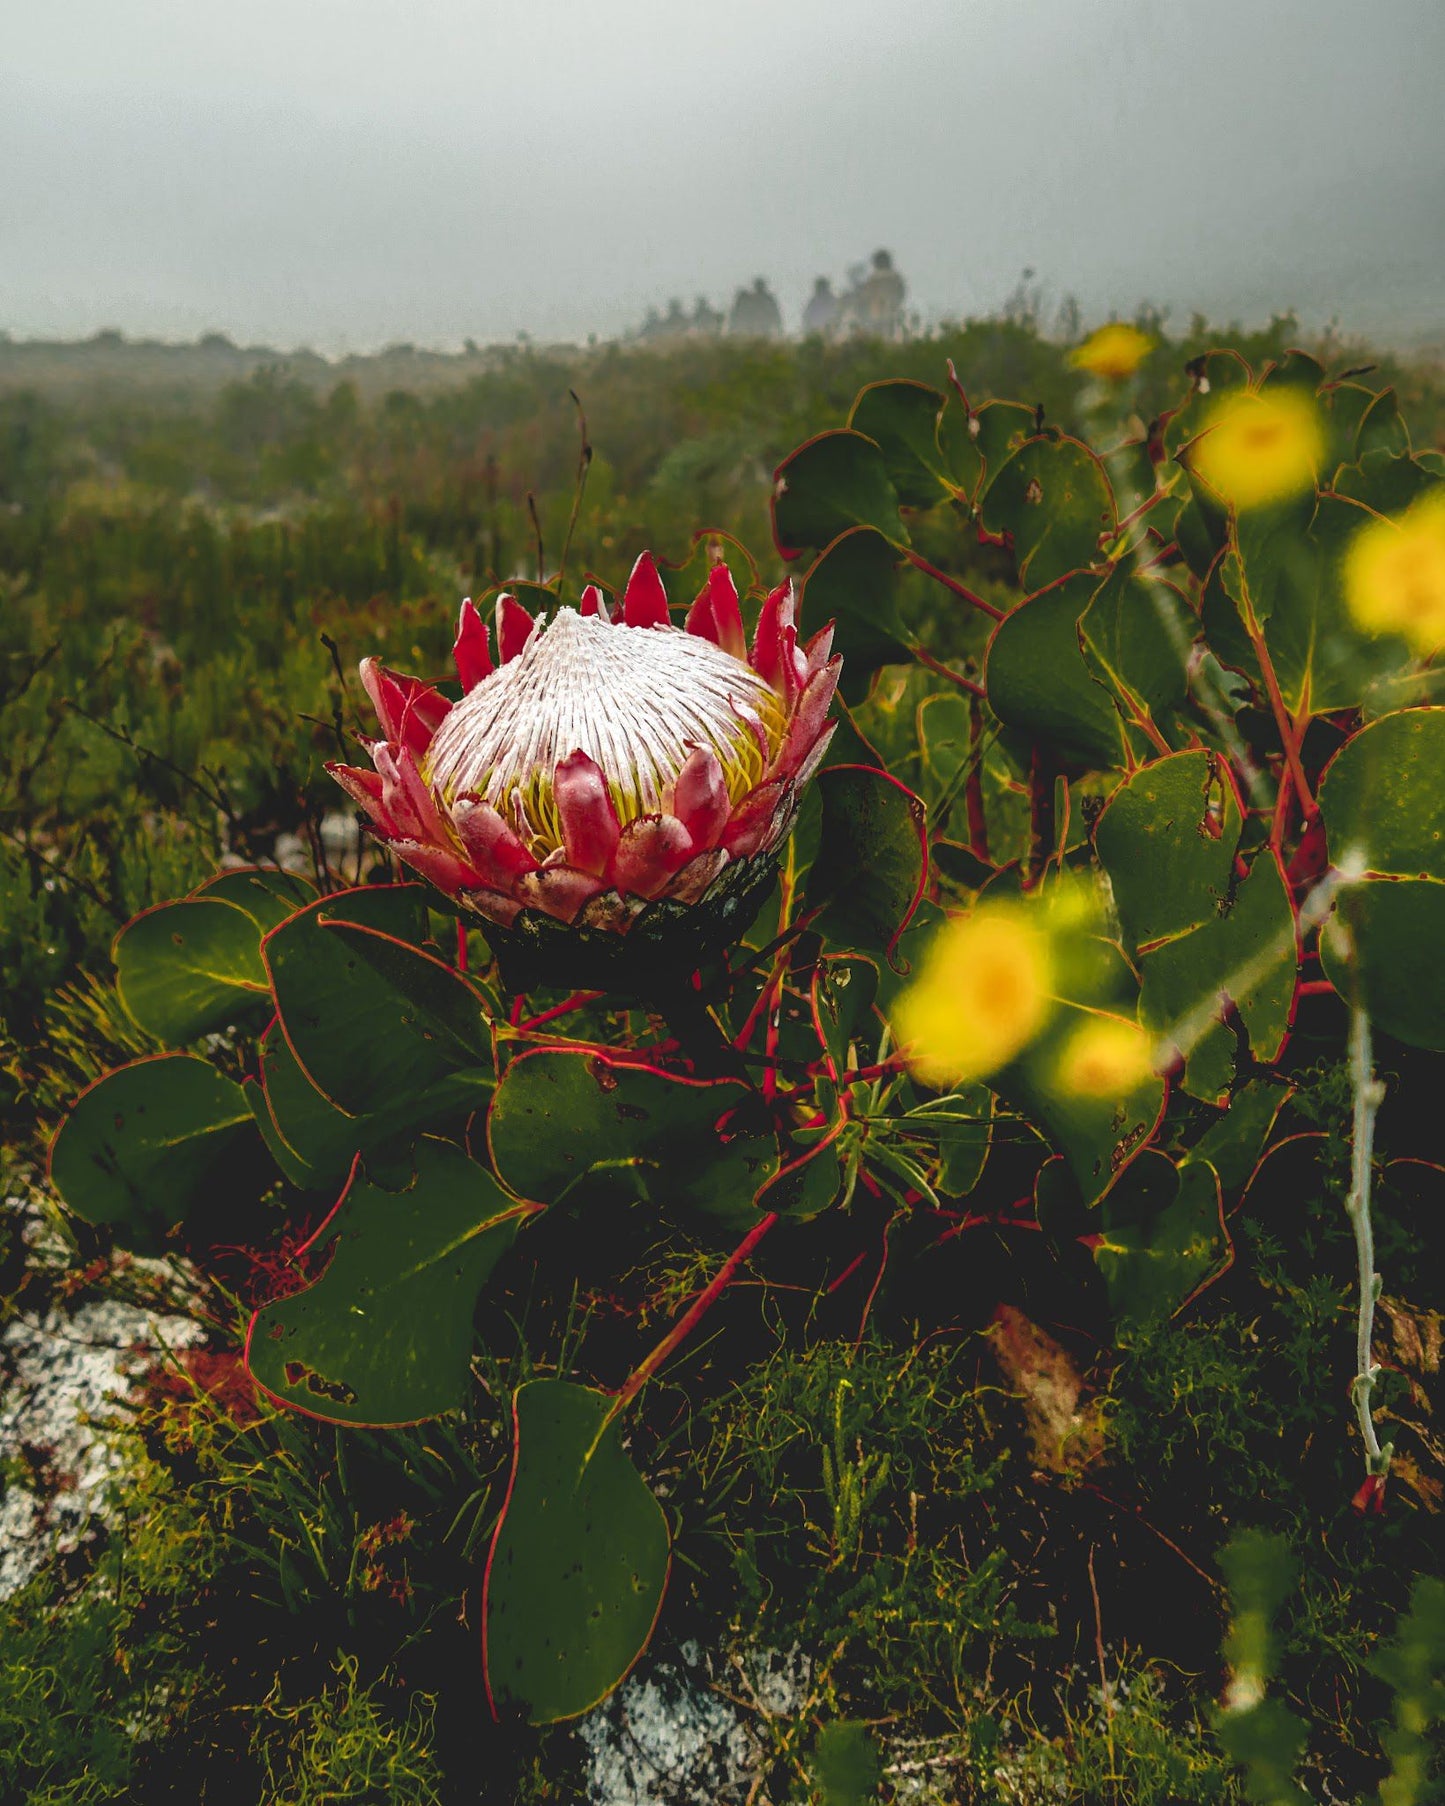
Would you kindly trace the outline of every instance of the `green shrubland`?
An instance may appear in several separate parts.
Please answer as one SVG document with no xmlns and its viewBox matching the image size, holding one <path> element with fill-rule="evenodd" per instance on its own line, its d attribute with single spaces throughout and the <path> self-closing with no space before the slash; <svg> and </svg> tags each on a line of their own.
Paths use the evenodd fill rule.
<svg viewBox="0 0 1445 1806">
<path fill-rule="evenodd" d="M 459 595 L 549 576 L 618 578 L 647 547 L 690 599 L 714 539 L 748 591 L 775 581 L 774 525 L 814 574 L 834 552 L 841 483 L 793 448 L 844 421 L 860 388 L 888 377 L 934 386 L 939 408 L 1022 401 L 1009 451 L 1107 438 L 1099 397 L 1029 323 L 980 322 L 913 342 L 507 352 L 460 385 L 379 391 L 279 365 L 211 394 L 0 391 L 0 1179 L 68 1237 L 69 1263 L 38 1260 L 12 1209 L 0 1227 L 0 1323 L 106 1295 L 179 1300 L 209 1328 L 207 1348 L 164 1361 L 111 1431 L 126 1458 L 103 1524 L 0 1607 L 0 1798 L 33 1801 L 581 1801 L 585 1754 L 567 1715 L 489 1699 L 481 1662 L 483 1569 L 510 1497 L 516 1396 L 568 1379 L 590 1398 L 625 1385 L 756 1213 L 675 1206 L 669 1173 L 706 1167 L 699 1135 L 654 1178 L 554 1184 L 548 1150 L 438 1117 L 438 1133 L 538 1210 L 495 1269 L 453 1408 L 411 1424 L 316 1420 L 254 1387 L 239 1353 L 246 1324 L 318 1277 L 297 1250 L 335 1202 L 339 1180 L 245 1165 L 168 1235 L 44 1193 L 45 1146 L 86 1085 L 165 1049 L 113 991 L 112 939 L 135 915 L 207 882 L 223 857 L 269 864 L 286 835 L 302 860 L 343 809 L 324 762 L 351 754 L 361 655 L 434 678 L 446 669 Z M 1360 1299 L 1350 1204 L 1360 1104 L 1339 970 L 1289 948 L 1287 1036 L 1228 1015 L 1137 1138 L 1118 1119 L 1093 1135 L 1125 1172 L 1113 1190 L 1019 1073 L 949 1141 L 876 1020 L 783 968 L 773 1059 L 797 1103 L 784 1141 L 851 1089 L 829 1195 L 785 1204 L 764 1251 L 639 1397 L 615 1452 L 649 1483 L 672 1564 L 652 1654 L 701 1648 L 754 1744 L 757 1801 L 1424 1801 L 1438 1796 L 1442 1696 L 1438 1049 L 1391 990 L 1374 1050 L 1383 1087 L 1372 1176 L 1378 1298 L 1372 1418 L 1394 1450 L 1381 1511 L 1363 1469 L 1350 1393 Z M 849 743 L 927 805 L 933 892 L 904 950 L 920 971 L 929 912 L 1007 900 L 1102 862 L 1121 909 L 1156 907 L 1161 869 L 1132 865 L 1096 832 L 1107 799 L 1172 758 L 1231 756 L 1191 680 L 1101 754 L 1097 718 L 998 684 L 989 617 L 1036 605 L 1023 564 L 1033 492 L 991 503 L 951 464 L 936 497 L 885 434 L 887 494 L 860 525 L 885 545 L 886 622 L 866 568 L 836 563 Z M 1305 888 L 1322 867 L 1288 785 L 1291 752 L 1312 786 L 1336 749 L 1393 711 L 1349 699 L 1272 711 L 1242 652 L 1220 559 L 1253 553 L 1185 484 L 1159 482 L 1155 556 L 1204 623 L 1230 720 L 1271 785 L 1240 808 L 1229 898 L 1276 852 Z M 1149 433 L 1223 334 L 1159 335 L 1130 392 L 1108 479 L 1143 483 Z M 1373 449 L 1436 482 L 1445 416 L 1437 373 L 1382 363 L 1360 382 L 1395 392 L 1411 436 Z M 1182 1249 L 1140 1239 L 1162 1169 L 1211 1175 L 1205 1227 Z M 902 976 L 859 939 L 835 880 L 820 959 L 892 1008 Z M 653 1049 L 655 1014 L 586 999 L 562 1027 L 594 1051 Z M 255 1072 L 260 1016 L 219 1037 L 183 1036 L 231 1084 Z M 1286 321 L 1229 339 L 1257 371 L 1299 371 Z M 1055 675 L 1084 644 L 1082 605 L 1028 669 Z M 1339 483 L 1387 483 L 1352 422 Z M 781 1705 L 751 1679 L 761 1650 L 801 1675 Z M 762 983 L 742 969 L 720 1010 L 739 1033 Z M 1341 418 L 1340 371 L 1372 360 L 1330 346 L 1320 391 Z M 838 825 L 815 810 L 800 826 L 800 874 Z M 1433 667 L 1411 665 L 1401 713 L 1429 713 Z M 452 923 L 420 907 L 415 946 L 451 951 Z M 1111 932 L 1142 970 L 1153 938 Z M 500 1025 L 507 1013 L 483 968 L 478 993 Z M 793 475 L 775 523 L 774 470 Z"/>
</svg>

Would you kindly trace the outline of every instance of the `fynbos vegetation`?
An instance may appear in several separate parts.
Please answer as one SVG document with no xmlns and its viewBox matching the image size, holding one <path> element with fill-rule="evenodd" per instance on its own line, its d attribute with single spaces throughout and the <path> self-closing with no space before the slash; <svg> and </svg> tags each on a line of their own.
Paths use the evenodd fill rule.
<svg viewBox="0 0 1445 1806">
<path fill-rule="evenodd" d="M 1445 638 L 1445 457 L 1413 435 L 1393 387 L 1279 344 L 1170 347 L 1152 324 L 1105 328 L 1063 360 L 1025 325 L 945 342 L 599 353 L 596 388 L 718 418 L 623 483 L 595 397 L 530 411 L 531 362 L 482 378 L 510 474 L 467 426 L 460 396 L 320 399 L 276 376 L 226 392 L 232 423 L 97 418 L 88 449 L 44 402 L 10 399 L 4 556 L 7 1161 L 50 1210 L 74 1257 L 43 1270 L 18 1234 L 4 1258 L 12 1312 L 96 1288 L 177 1296 L 210 1327 L 135 1403 L 131 1487 L 111 1528 L 8 1604 L 0 1773 L 26 1799 L 215 1797 L 217 1754 L 274 1799 L 585 1799 L 572 1726 L 659 1655 L 705 1661 L 747 1733 L 741 1800 L 1428 1800 L 1442 1700 L 1437 1099 L 1445 1034 L 1445 721 L 1433 659 Z M 989 350 L 1039 376 L 1039 393 L 986 399 Z M 758 397 L 792 391 L 792 448 L 759 436 Z M 213 472 L 208 496 L 179 495 L 165 457 Z M 757 1678 L 768 1660 L 791 1664 L 786 1700 Z M 542 498 L 507 493 L 530 454 Z M 738 407 L 695 391 L 725 369 Z"/>
</svg>

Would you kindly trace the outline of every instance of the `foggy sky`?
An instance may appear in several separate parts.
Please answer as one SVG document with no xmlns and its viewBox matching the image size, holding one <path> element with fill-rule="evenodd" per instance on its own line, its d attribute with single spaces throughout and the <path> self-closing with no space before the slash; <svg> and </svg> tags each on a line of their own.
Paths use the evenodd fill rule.
<svg viewBox="0 0 1445 1806">
<path fill-rule="evenodd" d="M 1309 320 L 1404 336 L 1445 330 L 1445 4 L 1436 0 L 777 0 L 0 0 L 0 327 L 20 336 L 83 336 L 105 326 L 176 339 L 219 329 L 242 341 L 359 351 L 400 339 L 430 344 L 619 332 L 674 294 L 725 302 L 739 283 L 766 273 L 793 323 L 817 273 L 840 279 L 879 244 L 891 247 L 910 284 L 910 302 L 930 317 L 992 310 L 1030 264 L 1054 295 L 1076 292 L 1089 319 L 1151 301 L 1225 321 L 1296 305 Z"/>
</svg>

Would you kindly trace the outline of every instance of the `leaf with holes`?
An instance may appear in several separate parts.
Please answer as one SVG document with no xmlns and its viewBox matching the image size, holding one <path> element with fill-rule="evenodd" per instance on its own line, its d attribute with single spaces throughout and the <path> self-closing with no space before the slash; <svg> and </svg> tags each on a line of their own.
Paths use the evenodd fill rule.
<svg viewBox="0 0 1445 1806">
<path fill-rule="evenodd" d="M 843 1164 L 836 1147 L 840 1123 L 836 1122 L 794 1132 L 793 1141 L 801 1151 L 769 1177 L 756 1196 L 753 1222 L 757 1212 L 774 1212 L 794 1223 L 810 1220 L 831 1207 L 841 1196 L 844 1179 Z"/>
<path fill-rule="evenodd" d="M 369 1427 L 417 1422 L 463 1406 L 469 1397 L 474 1313 L 479 1294 L 529 1209 L 503 1193 L 488 1170 L 446 1143 L 424 1139 L 417 1146 L 413 1181 L 401 1191 L 384 1189 L 362 1171 L 358 1159 L 337 1203 L 301 1252 L 329 1257 L 323 1271 L 307 1288 L 263 1307 L 252 1316 L 245 1357 L 251 1375 L 278 1403 L 328 1421 Z"/>
<path fill-rule="evenodd" d="M 1026 442 L 1004 463 L 988 486 L 981 505 L 981 522 L 987 531 L 1010 536 L 1020 583 L 1035 592 L 1073 571 L 1098 563 L 1102 538 L 1113 533 L 1117 525 L 1113 494 L 1106 471 L 1096 455 L 1076 439 L 1040 435 Z"/>
<path fill-rule="evenodd" d="M 1131 953 L 1199 928 L 1218 917 L 1228 900 L 1243 817 L 1241 805 L 1228 769 L 1217 755 L 1202 749 L 1173 754 L 1144 766 L 1121 782 L 1100 816 L 1093 833 L 1097 853 L 1108 874 L 1125 941 Z"/>
<path fill-rule="evenodd" d="M 874 1006 L 879 988 L 879 968 L 872 959 L 854 955 L 821 957 L 814 970 L 811 991 L 812 1015 L 819 1041 L 827 1052 L 830 1071 L 835 1082 L 843 1082 L 851 1063 L 854 1067 L 868 1064 L 877 1045 L 881 1025 Z"/>
<path fill-rule="evenodd" d="M 520 1387 L 514 1397 L 514 1452 L 510 1486 L 491 1544 L 483 1588 L 483 1654 L 487 1690 L 495 1712 L 519 1707 L 532 1723 L 545 1724 L 579 1716 L 599 1704 L 624 1680 L 650 1640 L 667 1585 L 671 1542 L 664 1513 L 623 1450 L 620 1424 L 611 1417 L 615 1401 L 604 1393 L 558 1379 L 539 1379 Z"/>
<path fill-rule="evenodd" d="M 955 391 L 949 395 L 937 421 L 936 440 L 942 466 L 952 487 L 970 501 L 1010 456 L 1038 430 L 1036 410 L 1016 402 L 988 401 L 976 410 L 968 409 Z"/>
</svg>

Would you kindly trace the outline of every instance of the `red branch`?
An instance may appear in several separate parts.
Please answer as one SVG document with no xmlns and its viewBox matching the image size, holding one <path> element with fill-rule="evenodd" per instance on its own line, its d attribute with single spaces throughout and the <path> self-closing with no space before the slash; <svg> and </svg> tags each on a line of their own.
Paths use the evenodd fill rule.
<svg viewBox="0 0 1445 1806">
<path fill-rule="evenodd" d="M 983 760 L 978 751 L 983 732 L 982 714 L 976 698 L 970 708 L 970 764 L 965 786 L 965 797 L 970 849 L 975 857 L 987 863 L 990 859 L 987 821 L 982 778 Z"/>
<path fill-rule="evenodd" d="M 948 679 L 975 698 L 983 698 L 986 693 L 984 686 L 956 671 L 916 645 L 913 649 L 913 656 L 927 668 Z"/>
<path fill-rule="evenodd" d="M 778 1212 L 769 1212 L 753 1227 L 725 1262 L 717 1274 L 663 1339 L 632 1373 L 615 1395 L 607 1421 L 611 1422 L 694 1329 L 778 1219 Z"/>
<path fill-rule="evenodd" d="M 904 555 L 911 564 L 996 621 L 1003 619 L 1003 611 L 974 592 L 957 579 L 939 569 L 913 550 L 905 548 Z"/>
<path fill-rule="evenodd" d="M 584 1007 L 605 995 L 602 990 L 578 991 L 562 1003 L 536 1016 L 520 1022 L 516 1026 L 520 1031 L 529 1032 Z"/>
</svg>

